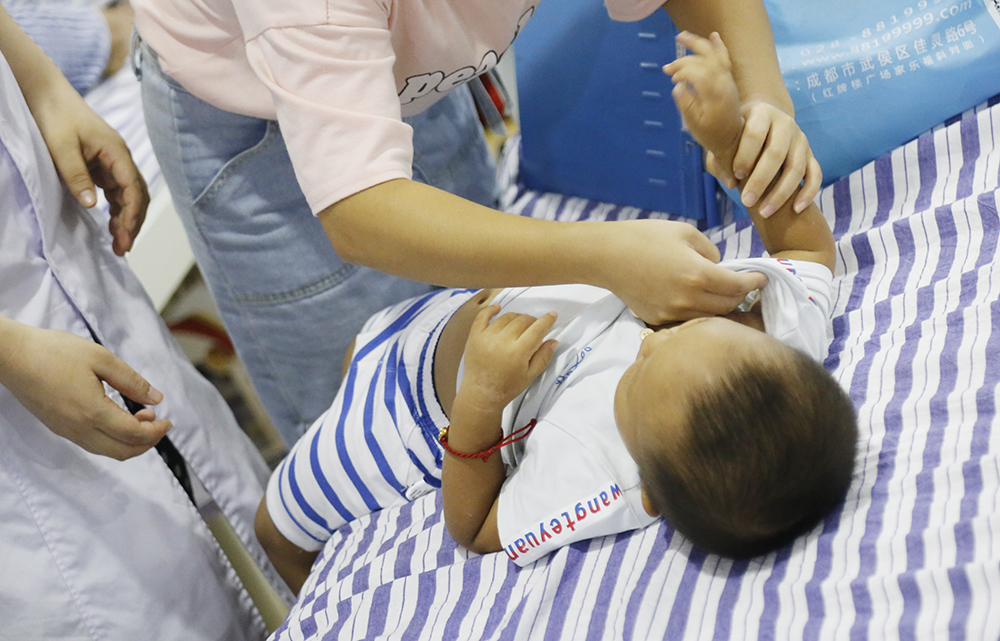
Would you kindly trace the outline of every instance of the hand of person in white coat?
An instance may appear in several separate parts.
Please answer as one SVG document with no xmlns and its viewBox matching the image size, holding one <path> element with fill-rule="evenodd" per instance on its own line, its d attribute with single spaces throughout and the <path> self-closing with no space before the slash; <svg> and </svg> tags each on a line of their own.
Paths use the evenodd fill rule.
<svg viewBox="0 0 1000 641">
<path fill-rule="evenodd" d="M 53 432 L 93 453 L 123 460 L 139 455 L 155 445 L 173 427 L 167 419 L 157 419 L 154 410 L 144 408 L 134 415 L 118 406 L 105 392 L 104 382 L 133 401 L 146 405 L 157 405 L 164 396 L 134 370 L 101 345 L 67 332 L 35 328 L 0 316 L 0 383 L 8 389 L 20 403 Z"/>
</svg>

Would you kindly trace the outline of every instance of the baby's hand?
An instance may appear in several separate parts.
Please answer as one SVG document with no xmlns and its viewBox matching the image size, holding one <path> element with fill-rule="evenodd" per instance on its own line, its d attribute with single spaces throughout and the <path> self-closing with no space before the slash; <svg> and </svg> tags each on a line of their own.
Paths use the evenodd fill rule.
<svg viewBox="0 0 1000 641">
<path fill-rule="evenodd" d="M 545 369 L 552 357 L 557 341 L 544 339 L 556 320 L 556 312 L 551 312 L 539 318 L 524 314 L 508 313 L 493 320 L 501 308 L 496 303 L 480 311 L 473 323 L 465 349 L 465 373 L 459 392 L 465 402 L 472 403 L 484 409 L 502 409 L 528 387 Z"/>
<path fill-rule="evenodd" d="M 740 114 L 740 98 L 738 89 L 732 75 L 732 68 L 728 51 L 718 34 L 712 33 L 709 40 L 688 32 L 683 32 L 677 37 L 677 41 L 692 51 L 691 55 L 680 57 L 664 67 L 664 72 L 670 75 L 675 86 L 672 95 L 693 137 L 707 150 L 717 156 L 731 157 L 735 155 L 743 127 L 743 120 Z"/>
</svg>

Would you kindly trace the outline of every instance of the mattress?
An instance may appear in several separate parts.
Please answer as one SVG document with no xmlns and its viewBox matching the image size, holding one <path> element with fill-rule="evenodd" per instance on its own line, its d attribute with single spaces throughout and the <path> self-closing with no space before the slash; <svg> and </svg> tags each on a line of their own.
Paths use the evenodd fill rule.
<svg viewBox="0 0 1000 641">
<path fill-rule="evenodd" d="M 296 605 L 273 639 L 721 639 L 1000 639 L 1000 456 L 996 409 L 1000 366 L 1000 265 L 996 260 L 1000 218 L 1000 107 L 996 98 L 941 125 L 822 190 L 817 199 L 837 238 L 832 344 L 826 365 L 849 394 L 859 414 L 860 442 L 855 480 L 844 505 L 813 531 L 773 554 L 743 562 L 702 553 L 664 522 L 642 530 L 576 543 L 521 569 L 501 553 L 482 556 L 458 548 L 444 529 L 440 492 L 357 520 L 335 532 L 320 554 Z M 516 160 L 508 165 L 507 208 L 514 214 L 564 220 L 658 217 L 664 214 L 536 192 L 516 184 Z M 746 219 L 707 232 L 727 259 L 762 255 L 763 247 Z"/>
</svg>

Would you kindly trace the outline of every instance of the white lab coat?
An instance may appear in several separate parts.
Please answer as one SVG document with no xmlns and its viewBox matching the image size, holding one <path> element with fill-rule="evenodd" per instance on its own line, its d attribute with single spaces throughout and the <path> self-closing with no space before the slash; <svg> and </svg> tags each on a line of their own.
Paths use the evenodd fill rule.
<svg viewBox="0 0 1000 641">
<path fill-rule="evenodd" d="M 0 639 L 235 640 L 264 638 L 263 626 L 233 570 L 184 492 L 154 449 L 123 463 L 91 454 L 50 432 L 0 385 Z M 60 184 L 45 147 L 6 61 L 0 56 L 0 314 L 37 327 L 62 329 L 90 339 L 88 324 L 100 341 L 166 394 L 156 414 L 174 422 L 170 438 L 215 499 L 274 585 L 281 585 L 252 534 L 253 517 L 269 471 L 215 390 L 197 373 L 176 346 L 136 278 L 110 250 L 110 236 L 91 212 L 82 210 Z"/>
</svg>

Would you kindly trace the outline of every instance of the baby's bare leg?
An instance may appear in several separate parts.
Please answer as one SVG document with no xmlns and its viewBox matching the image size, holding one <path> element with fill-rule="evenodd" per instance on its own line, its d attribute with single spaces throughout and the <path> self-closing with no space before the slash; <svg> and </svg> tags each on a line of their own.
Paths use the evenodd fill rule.
<svg viewBox="0 0 1000 641">
<path fill-rule="evenodd" d="M 319 552 L 304 551 L 286 539 L 273 523 L 267 511 L 266 499 L 262 499 L 255 517 L 255 534 L 278 573 L 297 596 L 309 574 L 313 563 Z"/>
<path fill-rule="evenodd" d="M 664 70 L 672 79 L 675 84 L 673 96 L 691 134 L 701 145 L 727 164 L 732 163 L 744 124 L 740 111 L 739 92 L 732 75 L 728 51 L 718 34 L 714 33 L 707 39 L 684 31 L 678 37 L 678 41 L 691 50 L 691 54 L 680 58 L 665 66 Z"/>
</svg>

